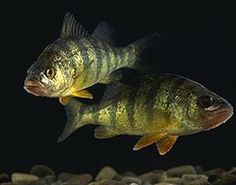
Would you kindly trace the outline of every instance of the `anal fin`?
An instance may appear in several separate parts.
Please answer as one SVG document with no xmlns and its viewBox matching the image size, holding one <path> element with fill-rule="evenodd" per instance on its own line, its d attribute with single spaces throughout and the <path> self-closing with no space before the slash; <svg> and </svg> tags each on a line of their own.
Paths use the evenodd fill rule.
<svg viewBox="0 0 236 185">
<path fill-rule="evenodd" d="M 98 139 L 105 139 L 117 136 L 118 135 L 116 132 L 112 132 L 112 131 L 107 129 L 103 126 L 97 126 L 99 127 L 95 128 L 94 133 L 94 137 Z"/>
<path fill-rule="evenodd" d="M 166 134 L 162 133 L 160 134 L 159 132 L 158 134 L 148 135 L 141 137 L 135 145 L 133 149 L 134 150 L 139 150 L 148 146 L 157 142 L 157 140 L 166 136 Z"/>
<path fill-rule="evenodd" d="M 156 144 L 158 151 L 160 155 L 164 155 L 171 150 L 171 149 L 174 145 L 177 140 L 178 136 L 173 136 L 169 135 L 157 141 Z"/>
</svg>

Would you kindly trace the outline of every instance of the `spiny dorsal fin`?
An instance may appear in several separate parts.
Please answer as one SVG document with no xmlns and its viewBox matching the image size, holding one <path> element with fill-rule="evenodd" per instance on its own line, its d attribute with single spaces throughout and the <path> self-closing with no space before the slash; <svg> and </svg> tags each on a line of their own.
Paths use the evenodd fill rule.
<svg viewBox="0 0 236 185">
<path fill-rule="evenodd" d="M 66 13 L 66 14 L 63 21 L 61 33 L 61 37 L 66 38 L 64 37 L 73 36 L 80 36 L 85 37 L 83 36 L 88 36 L 89 34 L 85 28 L 78 22 L 76 20 L 74 16 L 70 13 Z"/>
<path fill-rule="evenodd" d="M 96 28 L 92 34 L 92 36 L 102 40 L 112 45 L 114 45 L 114 32 L 112 28 L 111 28 L 107 22 L 103 21 L 101 21 Z"/>
</svg>

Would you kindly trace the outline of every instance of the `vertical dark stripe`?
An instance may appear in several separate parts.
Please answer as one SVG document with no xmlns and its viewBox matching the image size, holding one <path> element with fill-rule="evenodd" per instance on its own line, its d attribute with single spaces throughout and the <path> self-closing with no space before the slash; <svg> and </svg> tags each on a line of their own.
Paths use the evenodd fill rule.
<svg viewBox="0 0 236 185">
<path fill-rule="evenodd" d="M 111 50 L 114 56 L 114 58 L 112 62 L 113 62 L 113 66 L 112 64 L 113 68 L 112 71 L 115 71 L 118 65 L 118 59 L 117 61 L 118 57 L 118 54 L 117 49 L 112 47 Z"/>
<path fill-rule="evenodd" d="M 92 42 L 94 46 L 94 50 L 96 59 L 97 68 L 95 69 L 96 71 L 96 75 L 95 77 L 96 81 L 99 81 L 99 77 L 101 73 L 101 69 L 103 64 L 102 57 L 102 51 L 101 53 L 102 48 L 98 46 L 101 45 L 97 42 L 101 42 L 96 39 L 94 39 L 92 38 L 91 42 Z"/>
<path fill-rule="evenodd" d="M 167 102 L 167 109 L 169 106 L 174 100 L 176 96 L 177 91 L 178 91 L 180 86 L 185 83 L 186 80 L 182 78 L 174 78 L 171 82 L 170 80 L 171 85 L 170 83 L 170 87 L 169 91 L 171 92 L 168 97 Z"/>
<path fill-rule="evenodd" d="M 83 67 L 84 71 L 89 67 L 89 65 L 90 61 L 89 56 L 87 52 L 87 48 L 86 47 L 81 39 L 78 39 L 77 42 L 78 45 L 77 45 L 81 54 L 83 63 Z M 82 72 L 85 74 L 83 74 L 84 76 L 83 80 L 83 84 L 85 84 L 88 77 L 88 72 Z"/>
<path fill-rule="evenodd" d="M 128 104 L 126 107 L 126 112 L 128 113 L 128 117 L 129 123 L 132 129 L 134 127 L 135 121 L 134 116 L 135 112 L 134 108 L 135 110 L 136 97 L 137 93 L 139 90 L 139 88 L 134 88 L 134 90 L 133 88 L 131 92 L 131 90 L 129 91 Z"/>
<path fill-rule="evenodd" d="M 110 126 L 114 128 L 118 127 L 116 125 L 117 121 L 116 116 L 116 114 L 118 106 L 118 101 L 121 99 L 117 98 L 114 98 L 111 102 L 111 106 L 112 104 L 110 111 L 109 110 L 109 115 L 111 119 L 111 121 Z"/>
<path fill-rule="evenodd" d="M 162 86 L 162 81 L 154 81 L 158 79 L 153 79 L 153 81 L 150 81 L 150 84 L 151 88 L 150 88 L 148 93 L 145 95 L 147 96 L 146 99 L 146 106 L 147 122 L 149 123 L 153 122 L 154 116 L 154 106 L 156 102 L 156 96 L 158 95 L 157 93 L 160 88 L 161 84 Z"/>
<path fill-rule="evenodd" d="M 109 74 L 110 73 L 111 63 L 111 58 L 109 46 L 105 43 L 101 42 L 105 52 L 106 57 L 106 61 L 103 60 L 102 62 L 106 62 L 107 68 L 107 73 Z"/>
</svg>

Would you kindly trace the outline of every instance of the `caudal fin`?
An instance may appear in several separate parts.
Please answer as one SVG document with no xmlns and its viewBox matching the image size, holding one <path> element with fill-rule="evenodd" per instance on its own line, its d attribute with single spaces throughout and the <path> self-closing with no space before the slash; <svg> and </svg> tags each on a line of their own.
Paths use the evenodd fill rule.
<svg viewBox="0 0 236 185">
<path fill-rule="evenodd" d="M 160 50 L 159 50 L 161 47 L 163 38 L 156 32 L 153 33 L 148 35 L 130 44 L 129 47 L 134 48 L 135 50 L 136 60 L 131 64 L 128 67 L 144 72 L 149 72 L 153 71 L 153 66 L 152 68 L 150 62 L 154 60 L 158 60 L 158 55 L 157 55 Z"/>
<path fill-rule="evenodd" d="M 62 142 L 64 140 L 69 136 L 76 130 L 81 127 L 85 125 L 85 124 L 81 118 L 83 114 L 84 106 L 87 106 L 83 104 L 78 100 L 74 98 L 71 98 L 69 102 L 65 107 L 65 108 L 67 119 L 64 130 L 63 131 L 61 135 L 59 136 L 58 141 L 58 142 Z"/>
</svg>

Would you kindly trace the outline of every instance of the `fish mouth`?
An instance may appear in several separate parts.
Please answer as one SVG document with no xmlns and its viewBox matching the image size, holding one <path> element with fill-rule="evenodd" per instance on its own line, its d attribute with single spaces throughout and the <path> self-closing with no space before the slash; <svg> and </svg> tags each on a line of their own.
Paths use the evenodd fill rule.
<svg viewBox="0 0 236 185">
<path fill-rule="evenodd" d="M 47 93 L 47 91 L 45 87 L 42 83 L 35 79 L 31 79 L 29 80 L 25 80 L 24 84 L 24 88 L 27 92 L 36 96 L 45 96 Z"/>
<path fill-rule="evenodd" d="M 233 114 L 233 109 L 232 105 L 227 105 L 229 106 L 225 106 L 215 111 L 214 116 L 213 114 L 209 120 L 208 120 L 206 124 L 207 126 L 206 130 L 214 129 L 215 128 L 226 122 L 229 118 L 230 119 Z"/>
</svg>

